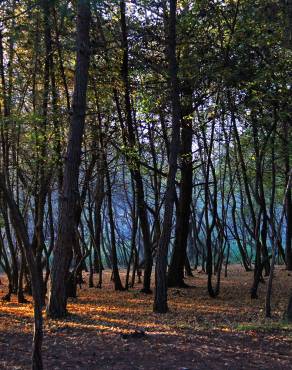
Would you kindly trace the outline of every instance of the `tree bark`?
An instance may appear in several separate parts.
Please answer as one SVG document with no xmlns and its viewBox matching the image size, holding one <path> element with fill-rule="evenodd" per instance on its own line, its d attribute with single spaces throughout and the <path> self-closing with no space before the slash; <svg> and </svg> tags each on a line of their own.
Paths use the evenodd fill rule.
<svg viewBox="0 0 292 370">
<path fill-rule="evenodd" d="M 41 348 L 42 349 L 43 330 L 42 305 L 43 301 L 42 296 L 42 276 L 39 268 L 37 265 L 37 260 L 34 255 L 32 246 L 29 241 L 28 233 L 23 218 L 10 190 L 5 183 L 5 178 L 4 174 L 0 174 L 0 188 L 2 191 L 6 200 L 10 210 L 12 223 L 18 240 L 21 243 L 28 267 L 32 284 L 32 292 L 34 303 L 34 330 L 33 337 L 32 360 L 32 369 L 37 370 L 41 370 L 43 369 Z"/>
<path fill-rule="evenodd" d="M 165 313 L 168 311 L 167 298 L 167 279 L 166 275 L 167 269 L 167 261 L 168 249 L 170 241 L 172 225 L 173 212 L 175 197 L 175 181 L 177 170 L 177 162 L 179 150 L 180 134 L 180 102 L 178 80 L 177 74 L 178 70 L 176 54 L 176 12 L 177 0 L 170 0 L 170 7 L 168 23 L 168 38 L 167 42 L 168 52 L 169 77 L 170 83 L 170 96 L 172 112 L 172 128 L 170 148 L 169 159 L 169 169 L 167 179 L 167 187 L 165 196 L 164 213 L 163 226 L 158 246 L 155 274 L 155 296 L 153 308 L 154 312 Z"/>
<path fill-rule="evenodd" d="M 72 106 L 72 112 L 67 150 L 65 160 L 63 181 L 60 202 L 59 227 L 52 265 L 51 274 L 51 284 L 47 309 L 47 313 L 49 317 L 59 318 L 66 315 L 67 296 L 66 295 L 66 282 L 72 257 L 72 249 L 76 241 L 76 209 L 78 204 L 79 198 L 78 180 L 79 176 L 79 168 L 81 160 L 81 149 L 85 123 L 86 99 L 90 54 L 90 42 L 89 37 L 90 21 L 91 17 L 89 0 L 79 0 L 77 12 L 77 55 L 74 86 L 74 92 Z"/>
<path fill-rule="evenodd" d="M 144 193 L 144 187 L 139 163 L 129 164 L 132 166 L 131 173 L 135 182 L 137 197 L 137 209 L 143 238 L 144 250 L 144 256 L 145 260 L 144 265 L 144 275 L 143 288 L 141 291 L 145 293 L 151 293 L 151 288 L 150 290 L 152 267 L 153 263 L 152 254 L 152 247 L 148 217 Z M 128 47 L 127 30 L 125 8 L 125 1 L 120 1 L 121 17 L 122 41 L 123 54 L 122 75 L 124 86 L 124 95 L 127 127 L 129 144 L 132 151 L 136 151 L 137 149 L 134 126 L 133 127 L 132 111 L 130 95 L 130 89 L 128 71 L 129 68 L 128 63 Z"/>
<path fill-rule="evenodd" d="M 168 272 L 168 286 L 186 287 L 187 286 L 184 281 L 184 267 L 186 263 L 187 255 L 187 245 L 189 230 L 190 209 L 192 198 L 192 119 L 190 116 L 192 113 L 192 90 L 186 81 L 182 90 L 182 116 L 181 120 L 182 124 L 181 135 L 181 172 L 180 193 L 176 224 L 174 248 L 172 257 Z"/>
</svg>

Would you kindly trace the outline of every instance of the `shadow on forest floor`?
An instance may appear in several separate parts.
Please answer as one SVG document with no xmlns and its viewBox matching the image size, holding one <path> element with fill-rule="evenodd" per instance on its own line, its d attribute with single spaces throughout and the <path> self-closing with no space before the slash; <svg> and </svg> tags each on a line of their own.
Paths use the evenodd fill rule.
<svg viewBox="0 0 292 370">
<path fill-rule="evenodd" d="M 196 289 L 170 289 L 169 294 L 170 313 L 159 315 L 152 312 L 152 296 L 142 295 L 137 289 L 126 292 L 113 292 L 108 272 L 104 289 L 85 288 L 80 291 L 78 299 L 70 301 L 68 307 L 70 314 L 65 320 L 45 320 L 43 352 L 45 369 L 101 369 L 124 370 L 147 369 L 151 370 L 206 369 L 292 369 L 292 327 L 282 323 L 280 318 L 287 299 L 287 271 L 277 270 L 274 288 L 273 304 L 274 316 L 272 320 L 265 320 L 262 314 L 265 286 L 260 287 L 260 299 L 251 301 L 249 297 L 249 288 L 252 274 L 233 269 L 227 279 L 223 279 L 220 298 L 215 300 L 208 297 L 205 286 L 206 280 L 205 275 L 196 273 L 194 278 L 187 281 L 196 285 Z M 0 369 L 29 369 L 32 334 L 32 304 L 17 305 L 14 301 L 9 303 L 0 302 Z M 123 339 L 121 334 L 130 333 L 135 330 L 142 330 L 147 334 L 140 338 Z"/>
</svg>

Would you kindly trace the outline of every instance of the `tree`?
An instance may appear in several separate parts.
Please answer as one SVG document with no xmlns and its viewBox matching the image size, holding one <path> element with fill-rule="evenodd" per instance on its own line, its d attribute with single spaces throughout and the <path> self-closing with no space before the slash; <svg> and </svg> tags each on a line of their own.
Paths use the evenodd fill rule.
<svg viewBox="0 0 292 370">
<path fill-rule="evenodd" d="M 167 185 L 164 203 L 164 212 L 163 227 L 159 241 L 156 260 L 155 279 L 155 295 L 153 308 L 154 312 L 163 313 L 168 312 L 167 299 L 167 279 L 166 275 L 167 269 L 167 257 L 169 244 L 171 235 L 173 212 L 175 197 L 175 181 L 177 169 L 177 162 L 179 150 L 180 134 L 180 119 L 181 115 L 180 108 L 180 102 L 177 72 L 178 69 L 176 55 L 176 8 L 177 4 L 176 0 L 170 0 L 169 4 L 170 6 L 169 10 L 168 25 L 167 43 L 169 75 L 170 93 L 170 97 L 172 113 L 172 131 L 169 152 L 169 167 L 167 179 Z"/>
<path fill-rule="evenodd" d="M 51 270 L 51 284 L 47 312 L 50 317 L 62 317 L 66 315 L 66 307 L 67 301 L 66 286 L 70 265 L 72 258 L 72 249 L 77 240 L 77 236 L 76 211 L 79 200 L 78 180 L 79 176 L 79 169 L 81 158 L 81 147 L 85 124 L 86 100 L 86 96 L 88 80 L 90 51 L 90 41 L 89 34 L 91 14 L 90 8 L 90 4 L 88 0 L 79 0 L 77 6 L 77 38 L 76 42 L 77 50 L 74 91 L 69 135 L 65 159 L 63 181 L 60 202 L 60 209 L 58 233 Z"/>
<path fill-rule="evenodd" d="M 34 331 L 33 338 L 32 361 L 32 370 L 42 370 L 43 368 L 41 348 L 42 350 L 43 330 L 43 325 L 42 310 L 43 302 L 42 277 L 36 256 L 33 251 L 23 217 L 14 199 L 13 195 L 6 182 L 4 173 L 2 173 L 0 177 L 0 188 L 4 195 L 11 213 L 11 217 L 18 241 L 23 249 L 23 253 L 25 256 L 29 271 L 32 284 L 32 291 L 34 303 Z"/>
</svg>

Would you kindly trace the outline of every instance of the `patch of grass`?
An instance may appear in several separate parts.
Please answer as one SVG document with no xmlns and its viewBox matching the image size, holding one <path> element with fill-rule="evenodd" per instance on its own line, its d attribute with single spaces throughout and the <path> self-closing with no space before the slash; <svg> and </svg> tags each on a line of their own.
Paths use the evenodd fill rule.
<svg viewBox="0 0 292 370">
<path fill-rule="evenodd" d="M 292 324 L 285 321 L 281 321 L 277 322 L 273 322 L 255 323 L 246 323 L 240 324 L 235 327 L 236 330 L 241 331 L 250 331 L 267 332 L 282 331 L 286 331 L 290 332 L 291 330 L 291 336 L 292 334 Z"/>
</svg>

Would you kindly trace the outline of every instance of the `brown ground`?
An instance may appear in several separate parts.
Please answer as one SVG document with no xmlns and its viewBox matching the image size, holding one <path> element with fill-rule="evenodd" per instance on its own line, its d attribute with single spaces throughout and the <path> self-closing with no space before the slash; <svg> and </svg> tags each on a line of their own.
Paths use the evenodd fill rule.
<svg viewBox="0 0 292 370">
<path fill-rule="evenodd" d="M 249 300 L 249 289 L 253 273 L 247 273 L 238 267 L 232 267 L 227 279 L 223 278 L 220 296 L 216 299 L 209 298 L 206 289 L 206 275 L 196 272 L 194 278 L 188 279 L 188 283 L 196 286 L 191 289 L 170 289 L 169 294 L 170 313 L 162 315 L 152 313 L 152 297 L 143 295 L 136 290 L 125 292 L 114 292 L 107 272 L 105 279 L 105 286 L 102 290 L 85 288 L 80 291 L 78 300 L 69 304 L 70 317 L 62 321 L 45 320 L 45 331 L 43 347 L 44 369 L 91 369 L 134 370 L 143 369 L 168 370 L 191 369 L 292 369 L 292 327 L 282 322 L 281 318 L 287 302 L 289 290 L 292 286 L 292 277 L 281 268 L 277 269 L 274 285 L 273 298 L 273 319 L 267 320 L 263 318 L 264 299 L 266 286 L 261 284 L 259 300 Z M 17 304 L 14 297 L 11 303 L 0 302 L 0 369 L 29 369 L 32 334 L 32 304 Z M 128 333 L 134 330 L 145 330 L 146 338 L 122 339 L 121 333 Z M 0 285 L 0 298 L 6 291 L 6 285 Z"/>
</svg>

